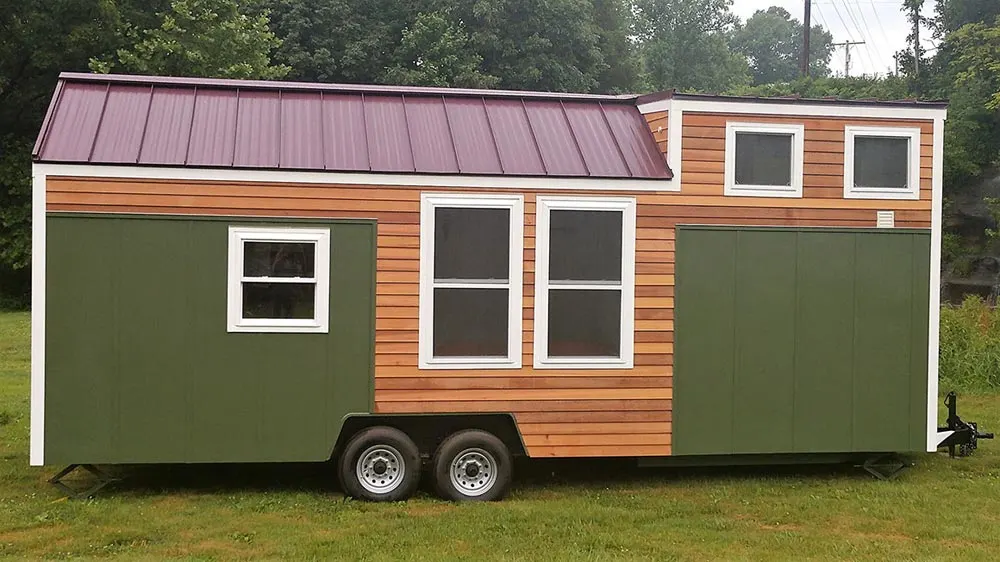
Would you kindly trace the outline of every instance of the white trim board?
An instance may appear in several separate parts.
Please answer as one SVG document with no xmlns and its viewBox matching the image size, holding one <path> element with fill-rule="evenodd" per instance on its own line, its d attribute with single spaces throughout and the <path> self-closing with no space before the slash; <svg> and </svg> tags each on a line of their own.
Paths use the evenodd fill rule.
<svg viewBox="0 0 1000 562">
<path fill-rule="evenodd" d="M 934 120 L 933 132 L 931 241 L 929 299 L 927 414 L 927 452 L 935 452 L 939 443 L 937 429 L 939 378 L 940 287 L 941 267 L 941 247 L 943 223 L 943 177 L 944 131 L 945 120 L 943 116 Z"/>
<path fill-rule="evenodd" d="M 167 179 L 201 181 L 366 185 L 444 188 L 449 187 L 468 188 L 529 190 L 622 191 L 646 191 L 651 192 L 676 191 L 675 180 L 657 179 L 633 179 L 582 177 L 576 178 L 414 174 L 355 173 L 343 172 L 277 171 L 269 170 L 125 166 L 44 163 L 35 165 L 35 169 L 49 176 L 89 177 L 131 179 Z"/>
<path fill-rule="evenodd" d="M 841 105 L 797 103 L 784 103 L 741 101 L 666 99 L 639 105 L 639 109 L 642 114 L 658 111 L 672 111 L 676 109 L 695 112 L 771 115 L 794 117 L 798 116 L 842 118 L 875 119 L 897 119 L 920 120 L 945 119 L 948 110 L 941 108 L 911 107 L 902 107 L 875 105 Z"/>
<path fill-rule="evenodd" d="M 40 466 L 44 464 L 45 409 L 45 309 L 46 219 L 46 177 L 44 169 L 37 165 L 33 165 L 32 176 L 32 275 L 31 312 L 31 364 L 30 387 L 30 428 L 29 465 Z"/>
</svg>

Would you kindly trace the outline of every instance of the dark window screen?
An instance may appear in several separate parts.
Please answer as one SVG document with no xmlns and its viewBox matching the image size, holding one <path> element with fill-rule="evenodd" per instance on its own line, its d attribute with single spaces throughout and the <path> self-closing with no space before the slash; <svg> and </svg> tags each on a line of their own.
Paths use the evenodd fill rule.
<svg viewBox="0 0 1000 562">
<path fill-rule="evenodd" d="M 434 279 L 508 280 L 509 276 L 510 209 L 448 208 L 439 207 L 435 209 Z"/>
<path fill-rule="evenodd" d="M 621 346 L 621 298 L 622 294 L 620 290 L 578 290 L 550 289 L 548 307 L 548 357 L 619 357 Z"/>
<path fill-rule="evenodd" d="M 244 245 L 244 277 L 302 277 L 311 278 L 315 276 L 315 242 L 260 242 L 246 241 Z"/>
<path fill-rule="evenodd" d="M 549 279 L 553 281 L 621 281 L 622 265 L 623 212 L 617 211 L 552 210 L 550 214 Z"/>
<path fill-rule="evenodd" d="M 243 317 L 249 319 L 312 319 L 315 315 L 315 293 L 316 285 L 312 283 L 263 283 L 249 282 L 243 284 Z"/>
<path fill-rule="evenodd" d="M 792 143 L 793 135 L 786 134 L 736 132 L 735 184 L 740 185 L 775 186 L 791 186 Z"/>
<path fill-rule="evenodd" d="M 871 187 L 904 189 L 908 188 L 909 138 L 890 137 L 854 136 L 854 186 L 859 187 Z"/>
<path fill-rule="evenodd" d="M 434 292 L 433 341 L 433 356 L 438 357 L 506 357 L 508 353 L 508 289 L 480 289 L 436 288 Z"/>
</svg>

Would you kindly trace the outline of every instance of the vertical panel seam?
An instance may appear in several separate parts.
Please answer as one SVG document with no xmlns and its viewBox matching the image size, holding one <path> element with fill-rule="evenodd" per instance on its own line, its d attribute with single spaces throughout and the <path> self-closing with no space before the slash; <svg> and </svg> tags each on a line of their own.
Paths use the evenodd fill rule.
<svg viewBox="0 0 1000 562">
<path fill-rule="evenodd" d="M 134 161 L 137 165 L 141 160 L 141 155 L 150 118 L 152 101 L 155 89 L 155 85 L 150 85 L 149 99 L 146 108 L 146 113 L 142 131 L 140 135 L 139 144 Z"/>
<path fill-rule="evenodd" d="M 729 439 L 729 453 L 735 453 L 735 426 L 737 422 L 736 415 L 736 374 L 738 366 L 738 351 L 739 347 L 738 334 L 738 328 L 739 318 L 737 312 L 738 308 L 739 284 L 739 251 L 741 232 L 737 229 L 734 233 L 733 250 L 733 267 L 732 314 L 733 321 L 732 334 L 732 359 L 730 371 L 730 416 Z"/>
<path fill-rule="evenodd" d="M 857 402 L 856 397 L 858 388 L 857 379 L 858 375 L 857 360 L 858 336 L 857 323 L 858 309 L 857 284 L 859 271 L 858 262 L 858 247 L 860 234 L 854 233 L 853 238 L 853 266 L 851 298 L 853 312 L 851 316 L 851 330 L 852 334 L 851 343 L 851 375 L 850 379 L 851 391 L 850 395 L 851 405 L 851 413 L 850 420 L 851 428 L 850 435 L 852 451 L 857 449 L 855 432 L 857 409 Z"/>
<path fill-rule="evenodd" d="M 798 378 L 798 354 L 797 350 L 798 338 L 797 324 L 800 298 L 801 285 L 799 281 L 799 262 L 800 258 L 799 243 L 802 232 L 796 230 L 794 239 L 793 282 L 795 289 L 792 310 L 791 354 L 792 352 L 791 387 L 791 451 L 798 452 L 794 427 L 796 418 L 796 382 Z"/>
</svg>

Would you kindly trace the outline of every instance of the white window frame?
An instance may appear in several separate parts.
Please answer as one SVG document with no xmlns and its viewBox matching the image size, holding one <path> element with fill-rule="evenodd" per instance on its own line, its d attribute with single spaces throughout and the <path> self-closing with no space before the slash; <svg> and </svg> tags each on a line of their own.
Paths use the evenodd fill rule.
<svg viewBox="0 0 1000 562">
<path fill-rule="evenodd" d="M 535 263 L 533 364 L 535 369 L 631 369 L 634 365 L 634 315 L 636 222 L 636 198 L 616 197 L 574 197 L 538 196 L 536 200 L 536 252 Z M 579 210 L 619 212 L 623 213 L 622 258 L 621 285 L 559 284 L 564 289 L 606 289 L 621 290 L 620 357 L 548 357 L 548 297 L 550 289 L 549 277 L 550 217 L 551 210 Z"/>
<path fill-rule="evenodd" d="M 329 333 L 330 235 L 330 229 L 282 227 L 255 227 L 231 226 L 229 230 L 227 331 L 233 333 Z M 243 284 L 248 282 L 287 283 L 315 283 L 314 317 L 310 319 L 283 319 L 243 318 Z M 244 248 L 246 242 L 312 242 L 315 248 L 315 277 L 308 278 L 294 277 L 244 277 Z"/>
<path fill-rule="evenodd" d="M 849 125 L 844 128 L 845 139 L 844 174 L 844 197 L 850 199 L 878 199 L 915 200 L 919 199 L 920 185 L 920 151 L 921 129 L 914 127 L 878 127 Z M 907 188 L 903 189 L 887 187 L 855 187 L 854 182 L 855 136 L 869 136 L 907 139 L 909 143 L 907 170 Z"/>
<path fill-rule="evenodd" d="M 804 136 L 804 125 L 787 123 L 764 123 L 726 122 L 724 195 L 731 196 L 779 197 L 801 198 L 803 186 Z M 749 133 L 791 135 L 791 186 L 758 185 L 736 185 L 736 141 L 738 133 Z"/>
<path fill-rule="evenodd" d="M 422 193 L 421 198 L 419 310 L 418 339 L 419 343 L 418 364 L 419 369 L 518 369 L 522 367 L 523 315 L 523 249 L 524 195 L 483 194 L 444 194 Z M 434 279 L 435 209 L 440 208 L 498 209 L 509 209 L 509 272 L 507 284 L 461 280 L 446 280 L 438 281 Z M 508 353 L 506 357 L 435 357 L 433 351 L 433 337 L 434 289 L 439 287 L 456 288 L 506 288 L 508 292 Z"/>
</svg>

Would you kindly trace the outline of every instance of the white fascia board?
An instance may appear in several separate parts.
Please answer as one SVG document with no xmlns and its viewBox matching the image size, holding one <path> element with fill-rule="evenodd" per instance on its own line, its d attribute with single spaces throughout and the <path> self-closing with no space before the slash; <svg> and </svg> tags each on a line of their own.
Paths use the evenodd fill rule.
<svg viewBox="0 0 1000 562">
<path fill-rule="evenodd" d="M 495 176 L 367 173 L 343 172 L 279 171 L 273 170 L 158 167 L 48 163 L 35 165 L 47 175 L 55 176 L 202 181 L 252 182 L 271 183 L 284 182 L 314 184 L 330 184 L 454 188 L 469 188 L 526 190 L 530 189 L 549 190 L 642 191 L 655 192 L 676 190 L 674 180 L 582 177 L 575 178 Z"/>
<path fill-rule="evenodd" d="M 656 111 L 679 109 L 683 111 L 699 112 L 791 116 L 875 119 L 906 119 L 917 120 L 946 119 L 947 110 L 942 108 L 904 107 L 876 105 L 843 105 L 796 103 L 784 103 L 737 101 L 667 99 L 639 105 L 640 112 L 644 114 Z"/>
</svg>

